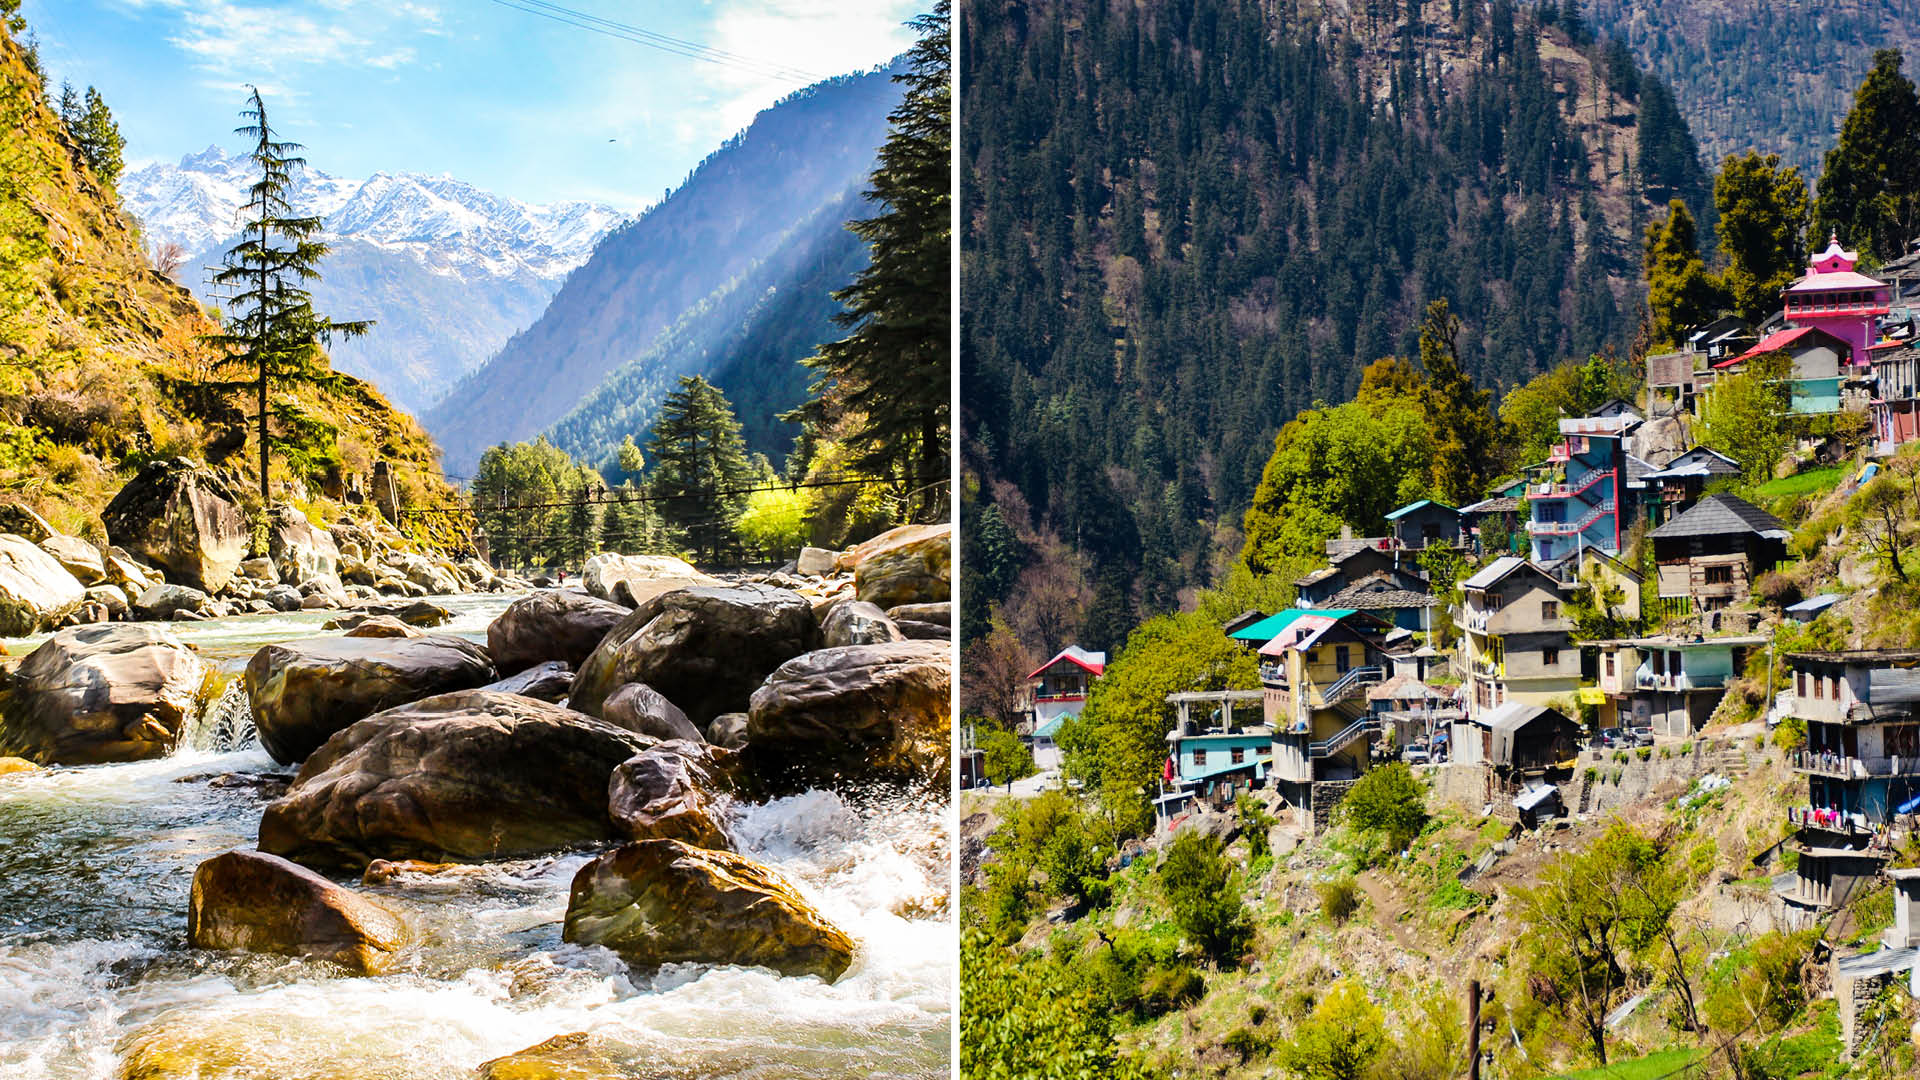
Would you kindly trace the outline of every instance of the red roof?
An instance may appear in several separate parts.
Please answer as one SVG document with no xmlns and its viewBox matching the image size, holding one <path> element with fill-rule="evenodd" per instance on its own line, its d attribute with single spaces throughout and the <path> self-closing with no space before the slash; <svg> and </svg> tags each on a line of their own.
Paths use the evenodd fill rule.
<svg viewBox="0 0 1920 1080">
<path fill-rule="evenodd" d="M 1806 335 L 1817 333 L 1832 337 L 1817 327 L 1802 327 L 1775 332 L 1737 356 L 1714 364 L 1716 370 L 1734 366 L 1754 357 L 1785 348 Z"/>
<path fill-rule="evenodd" d="M 1073 647 L 1069 647 L 1036 669 L 1026 677 L 1030 679 L 1037 678 L 1064 659 L 1097 677 L 1104 674 L 1104 663 L 1097 663 L 1084 659 L 1080 651 Z"/>
</svg>

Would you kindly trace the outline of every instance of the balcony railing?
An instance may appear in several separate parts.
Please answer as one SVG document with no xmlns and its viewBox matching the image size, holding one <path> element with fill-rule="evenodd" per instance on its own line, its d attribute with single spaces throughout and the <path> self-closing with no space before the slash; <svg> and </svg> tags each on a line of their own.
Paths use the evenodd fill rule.
<svg viewBox="0 0 1920 1080">
<path fill-rule="evenodd" d="M 1324 758 L 1334 755 L 1360 738 L 1370 733 L 1377 732 L 1380 728 L 1378 719 L 1370 714 L 1354 721 L 1345 728 L 1326 739 L 1311 743 L 1308 755 L 1310 759 Z"/>
<path fill-rule="evenodd" d="M 1634 684 L 1637 689 L 1648 690 L 1677 691 L 1700 689 L 1723 689 L 1729 676 L 1724 673 L 1706 673 L 1697 675 L 1686 673 L 1655 673 L 1642 669 L 1635 672 Z"/>
<path fill-rule="evenodd" d="M 1873 830 L 1862 815 L 1806 805 L 1797 805 L 1787 807 L 1788 823 L 1795 828 L 1816 829 L 1851 836 L 1870 835 Z"/>
<path fill-rule="evenodd" d="M 1603 481 L 1613 479 L 1613 473 L 1605 470 L 1594 470 L 1586 474 L 1578 483 L 1547 483 L 1535 485 L 1529 493 L 1529 499 L 1553 499 L 1570 498 L 1581 494 Z"/>
<path fill-rule="evenodd" d="M 1259 674 L 1262 682 L 1269 685 L 1283 686 L 1289 681 L 1284 663 L 1269 661 L 1262 661 L 1259 666 Z"/>
<path fill-rule="evenodd" d="M 1920 756 L 1887 756 L 1871 758 L 1862 758 L 1825 751 L 1803 749 L 1792 752 L 1789 757 L 1789 766 L 1797 771 L 1845 779 L 1858 779 L 1901 776 L 1920 776 Z"/>
<path fill-rule="evenodd" d="M 1595 506 L 1580 518 L 1573 522 L 1540 521 L 1530 520 L 1525 524 L 1528 534 L 1537 535 L 1568 536 L 1582 533 L 1603 517 L 1613 512 L 1615 507 L 1615 499 L 1608 498 Z"/>
</svg>

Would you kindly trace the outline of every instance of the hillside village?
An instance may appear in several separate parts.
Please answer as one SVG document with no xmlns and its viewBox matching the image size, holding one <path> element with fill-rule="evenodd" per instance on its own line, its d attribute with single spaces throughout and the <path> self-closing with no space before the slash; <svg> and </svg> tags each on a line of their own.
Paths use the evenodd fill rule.
<svg viewBox="0 0 1920 1080">
<path fill-rule="evenodd" d="M 1470 1050 L 1451 1034 L 1431 1073 L 1408 1065 L 1418 1015 L 1464 1029 L 1465 977 L 1486 993 L 1537 998 L 1495 1006 L 1505 1023 L 1472 1076 L 1532 1076 L 1625 1056 L 1650 1070 L 1592 1075 L 1911 1075 L 1920 975 L 1920 648 L 1908 532 L 1920 502 L 1916 377 L 1920 249 L 1873 271 L 1832 236 L 1758 326 L 1728 316 L 1687 331 L 1678 350 L 1647 357 L 1643 392 L 1559 420 L 1549 452 L 1478 501 L 1458 507 L 1423 498 L 1387 512 L 1384 534 L 1327 539 L 1323 563 L 1287 583 L 1288 603 L 1217 615 L 1207 657 L 1162 696 L 1166 727 L 1150 822 L 1133 829 L 1070 795 L 1091 772 L 1078 716 L 1115 675 L 1106 655 L 1071 646 L 1031 672 L 1018 726 L 1040 776 L 975 731 L 964 740 L 962 783 L 982 789 L 964 803 L 971 968 L 994 937 L 1017 937 L 1012 964 L 1041 941 L 1068 970 L 1102 948 L 1162 990 L 1135 989 L 1134 1018 L 1174 1017 L 1114 1036 L 1123 1059 L 1178 1075 L 1461 1075 Z M 1670 860 L 1666 908 L 1635 956 L 1581 957 L 1579 939 L 1607 935 L 1626 916 L 1582 914 L 1563 987 L 1542 970 L 1558 962 L 1514 937 L 1546 926 L 1526 915 L 1539 893 L 1622 827 Z M 1156 899 L 1148 866 L 1216 856 L 1212 894 L 1244 890 L 1247 931 L 1205 977 L 1182 963 L 1202 943 L 1178 915 L 1144 931 L 1158 946 L 1114 936 L 1179 904 L 1164 879 Z M 1704 406 L 1746 374 L 1775 388 L 1777 419 L 1797 435 L 1771 476 L 1755 478 L 1739 459 L 1694 441 Z M 1308 984 L 1352 970 L 1391 1019 L 1361 1071 L 1314 1071 L 1297 1057 L 1332 999 Z M 1018 896 L 1035 869 L 1056 901 L 1022 912 Z M 1362 826 L 1395 791 L 1408 828 Z M 1695 1000 L 1718 982 L 1733 1001 L 1715 1023 Z M 1605 1018 L 1580 1038 L 1570 987 Z M 1077 861 L 1058 850 L 1063 821 L 1086 832 Z M 1771 985 L 1750 985 L 1756 948 L 1780 969 Z M 1367 1041 L 1350 1014 L 1337 1039 Z M 1398 987 L 1410 963 L 1439 965 Z"/>
</svg>

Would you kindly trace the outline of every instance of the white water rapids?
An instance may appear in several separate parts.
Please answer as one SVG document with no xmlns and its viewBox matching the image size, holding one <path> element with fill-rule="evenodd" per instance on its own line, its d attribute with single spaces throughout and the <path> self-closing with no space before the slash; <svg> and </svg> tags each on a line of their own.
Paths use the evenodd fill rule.
<svg viewBox="0 0 1920 1080">
<path fill-rule="evenodd" d="M 12 1080 L 118 1080 L 127 1060 L 197 1063 L 201 1071 L 154 1072 L 155 1080 L 440 1080 L 468 1077 L 479 1063 L 570 1032 L 592 1031 L 633 1077 L 945 1077 L 948 1073 L 952 930 L 946 905 L 947 807 L 879 796 L 869 806 L 821 790 L 741 810 L 735 829 L 741 850 L 782 872 L 858 943 L 854 965 L 835 985 L 760 969 L 679 965 L 656 971 L 630 969 L 614 952 L 560 942 L 568 885 L 587 854 L 510 863 L 364 888 L 404 912 L 414 936 L 394 974 L 362 979 L 297 959 L 189 949 L 184 941 L 188 891 L 195 866 L 223 850 L 254 846 L 265 795 L 254 784 L 286 773 L 255 747 L 219 752 L 186 748 L 167 760 L 0 776 L 0 1076 Z M 190 624 L 183 635 L 231 670 L 262 642 L 316 633 L 321 619 L 265 617 Z M 454 632 L 480 633 L 505 598 L 456 598 Z"/>
</svg>

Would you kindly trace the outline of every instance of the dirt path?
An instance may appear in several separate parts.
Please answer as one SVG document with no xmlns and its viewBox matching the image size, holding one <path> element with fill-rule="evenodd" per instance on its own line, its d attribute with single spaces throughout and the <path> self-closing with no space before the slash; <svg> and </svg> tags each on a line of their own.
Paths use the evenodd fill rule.
<svg viewBox="0 0 1920 1080">
<path fill-rule="evenodd" d="M 1426 951 L 1418 945 L 1401 920 L 1406 909 L 1392 889 L 1378 878 L 1371 870 L 1357 876 L 1355 881 L 1371 902 L 1376 914 L 1375 921 L 1384 927 L 1393 937 L 1398 945 L 1405 951 L 1424 956 Z"/>
</svg>

